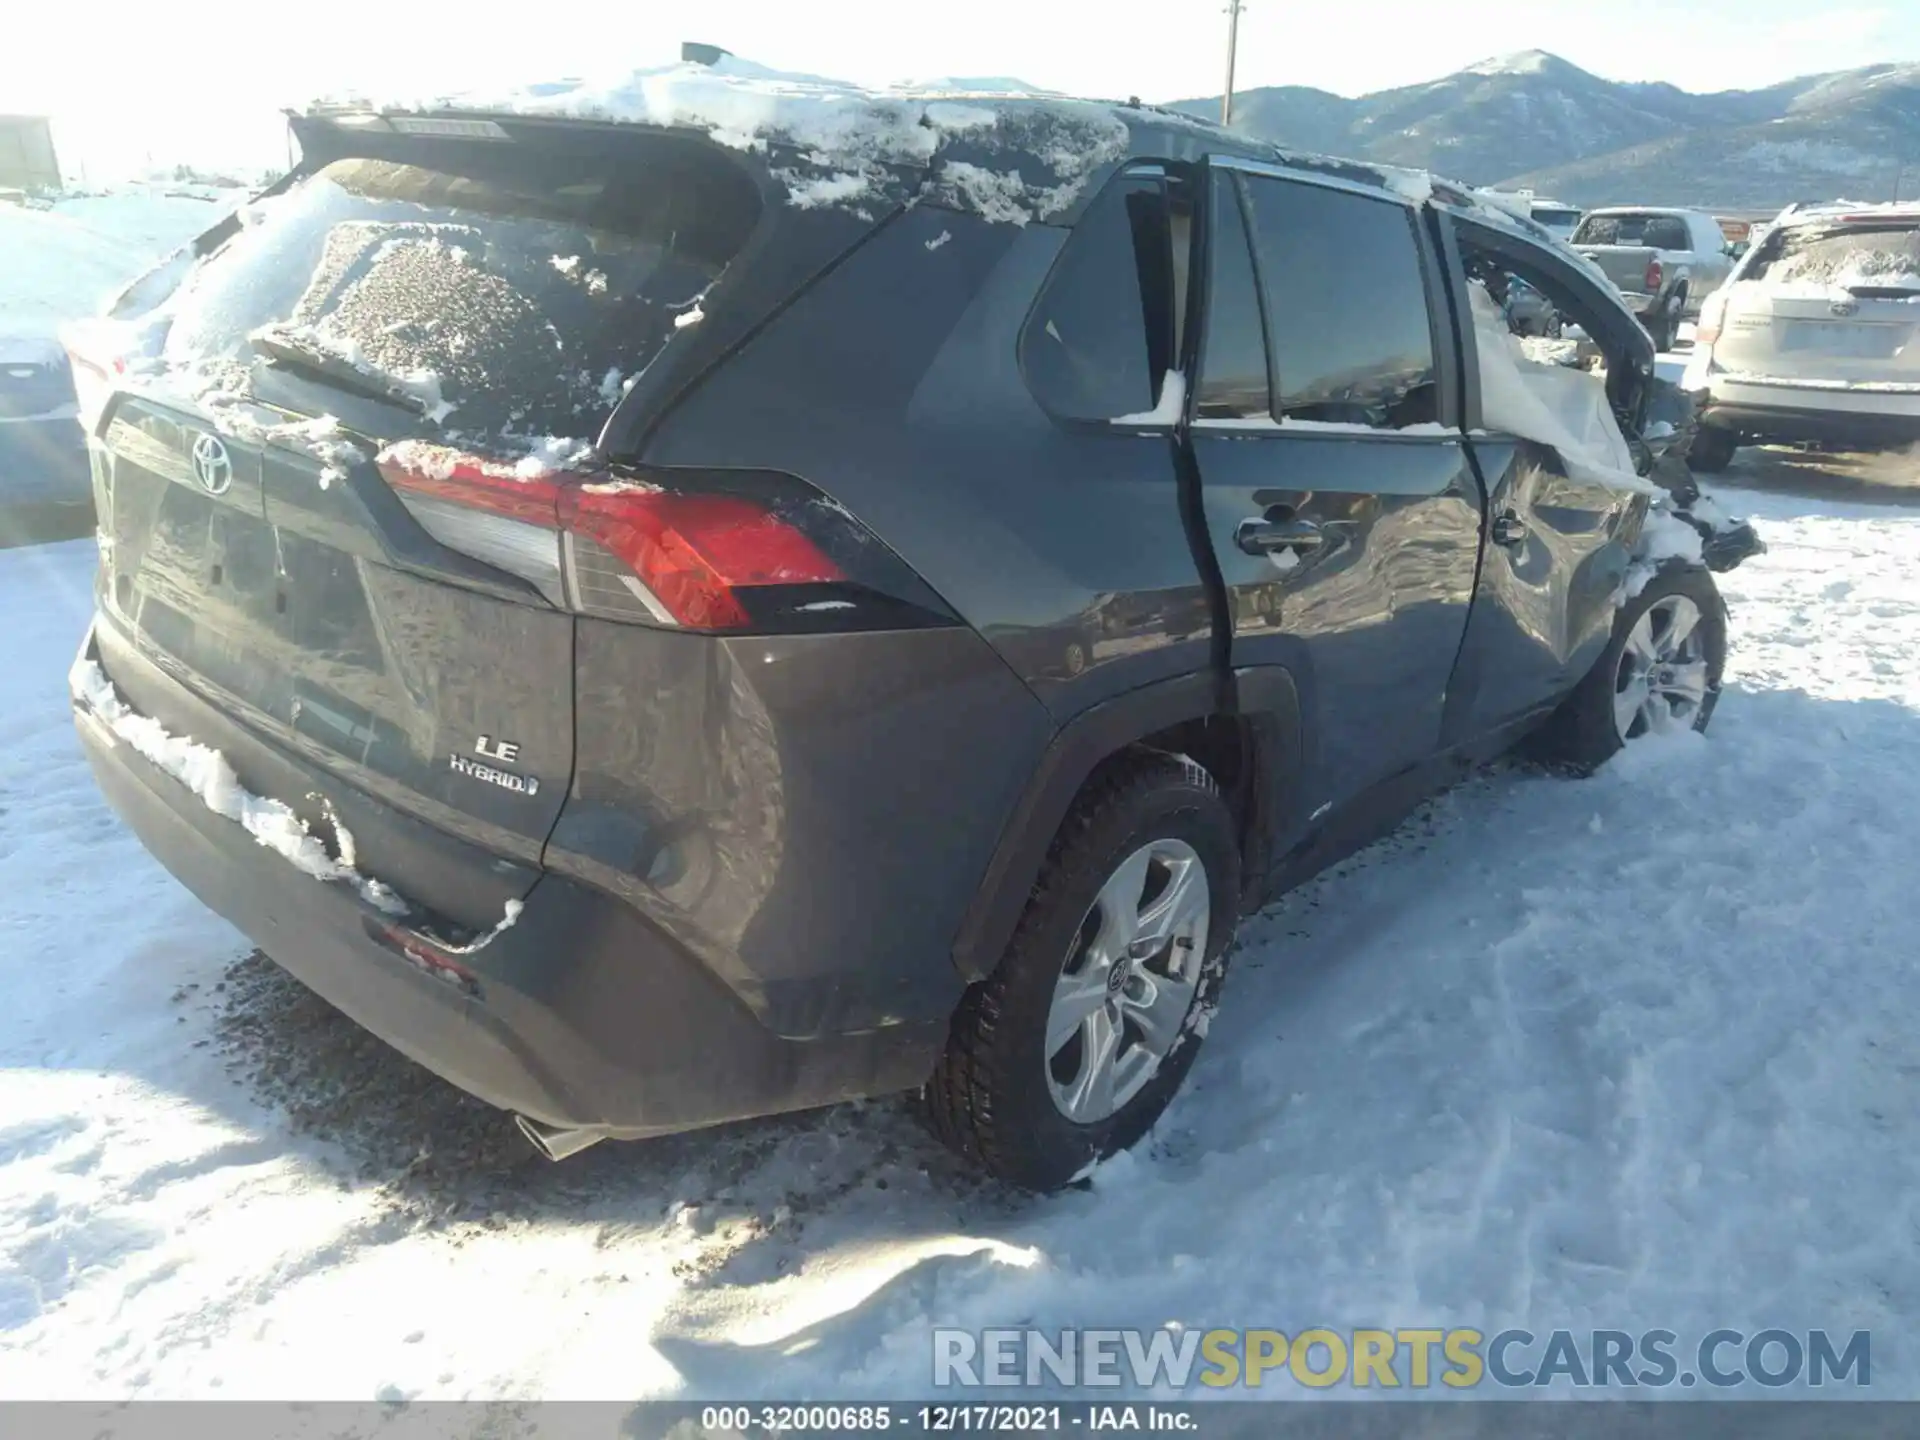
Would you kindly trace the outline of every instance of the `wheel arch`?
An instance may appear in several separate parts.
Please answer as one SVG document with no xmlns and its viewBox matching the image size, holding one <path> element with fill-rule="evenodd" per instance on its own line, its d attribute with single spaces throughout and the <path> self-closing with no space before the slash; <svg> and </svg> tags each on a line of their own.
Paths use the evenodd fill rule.
<svg viewBox="0 0 1920 1440">
<path fill-rule="evenodd" d="M 1286 828 L 1301 758 L 1301 710 L 1291 675 L 1277 666 L 1239 671 L 1224 697 L 1214 674 L 1197 673 L 1135 689 L 1079 713 L 1056 733 L 1034 770 L 1004 829 L 954 941 L 952 958 L 963 979 L 972 984 L 991 974 L 1010 940 L 1059 829 L 1077 801 L 1098 775 L 1133 752 L 1154 751 L 1186 755 L 1211 773 L 1235 819 L 1243 862 L 1242 908 L 1258 902 L 1276 839 Z"/>
</svg>

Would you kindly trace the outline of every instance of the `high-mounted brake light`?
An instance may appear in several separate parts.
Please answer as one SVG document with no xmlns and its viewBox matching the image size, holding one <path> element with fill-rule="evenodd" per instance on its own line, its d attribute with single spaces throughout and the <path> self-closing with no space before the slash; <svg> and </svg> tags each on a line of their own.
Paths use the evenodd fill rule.
<svg viewBox="0 0 1920 1440">
<path fill-rule="evenodd" d="M 524 476 L 515 468 L 435 446 L 403 443 L 382 453 L 378 469 L 423 526 L 445 545 L 525 578 L 561 608 L 707 630 L 743 630 L 753 622 L 741 592 L 760 586 L 833 584 L 847 577 L 807 534 L 755 500 L 736 495 L 679 493 L 589 472 L 544 472 Z"/>
</svg>

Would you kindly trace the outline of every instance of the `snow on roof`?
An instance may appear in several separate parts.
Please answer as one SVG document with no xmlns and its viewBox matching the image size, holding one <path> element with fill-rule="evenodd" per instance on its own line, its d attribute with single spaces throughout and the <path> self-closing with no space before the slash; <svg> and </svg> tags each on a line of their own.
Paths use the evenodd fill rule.
<svg viewBox="0 0 1920 1440">
<path fill-rule="evenodd" d="M 1913 219 L 1920 222 L 1920 201 L 1864 203 L 1853 203 L 1843 199 L 1819 204 L 1789 206 L 1770 222 L 1772 226 L 1794 226 L 1835 222 L 1854 217 L 1869 219 Z"/>
<path fill-rule="evenodd" d="M 724 54 L 710 64 L 689 63 L 448 95 L 348 96 L 316 103 L 311 111 L 454 112 L 607 122 L 699 130 L 724 146 L 766 154 L 774 145 L 801 154 L 804 164 L 776 172 L 796 198 L 857 208 L 888 184 L 888 167 L 951 168 L 944 151 L 962 149 L 965 157 L 950 162 L 992 171 L 996 181 L 986 186 L 964 171 L 948 189 L 962 193 L 991 192 L 993 219 L 1046 219 L 1069 207 L 1096 169 L 1126 153 L 1129 131 L 1112 105 L 1000 89 L 1017 81 L 953 81 L 954 88 L 871 91 L 825 77 L 782 73 Z"/>
</svg>

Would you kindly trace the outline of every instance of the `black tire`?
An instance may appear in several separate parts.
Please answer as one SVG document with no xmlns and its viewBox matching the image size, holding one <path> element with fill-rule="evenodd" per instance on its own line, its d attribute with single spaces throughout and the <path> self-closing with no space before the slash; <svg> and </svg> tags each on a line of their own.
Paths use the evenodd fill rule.
<svg viewBox="0 0 1920 1440">
<path fill-rule="evenodd" d="M 1129 754 L 1097 774 L 1061 827 L 1011 942 L 992 976 L 968 990 L 953 1018 L 948 1045 L 920 1097 L 929 1126 L 945 1143 L 1001 1180 L 1034 1191 L 1051 1191 L 1071 1183 L 1094 1163 L 1136 1143 L 1162 1114 L 1194 1060 L 1206 1028 L 1196 1020 L 1212 1011 L 1226 973 L 1226 952 L 1238 915 L 1240 861 L 1233 820 L 1210 774 L 1190 760 L 1145 751 Z M 1079 1124 L 1063 1113 L 1050 1092 L 1045 1032 L 1056 986 L 1070 961 L 1102 887 L 1126 858 L 1155 840 L 1181 840 L 1200 856 L 1209 887 L 1208 932 L 1199 980 L 1179 1037 L 1144 1088 L 1098 1124 Z"/>
<path fill-rule="evenodd" d="M 1662 354 L 1670 352 L 1677 340 L 1680 310 L 1678 304 L 1673 304 L 1659 312 L 1649 324 L 1648 328 L 1657 352 Z"/>
<path fill-rule="evenodd" d="M 1697 473 L 1719 474 L 1728 468 L 1738 447 L 1739 439 L 1732 431 L 1703 426 L 1697 430 L 1692 440 L 1686 457 L 1689 468 Z"/>
<path fill-rule="evenodd" d="M 1707 671 L 1707 690 L 1691 724 L 1696 731 L 1707 728 L 1719 695 L 1726 654 L 1726 610 L 1710 573 L 1690 566 L 1670 565 L 1648 582 L 1642 591 L 1619 610 L 1609 644 L 1589 673 L 1532 738 L 1529 749 L 1536 759 L 1585 774 L 1596 770 L 1624 746 L 1614 714 L 1615 695 L 1620 683 L 1622 654 L 1639 619 L 1666 597 L 1685 596 L 1699 611 L 1698 627 Z"/>
</svg>

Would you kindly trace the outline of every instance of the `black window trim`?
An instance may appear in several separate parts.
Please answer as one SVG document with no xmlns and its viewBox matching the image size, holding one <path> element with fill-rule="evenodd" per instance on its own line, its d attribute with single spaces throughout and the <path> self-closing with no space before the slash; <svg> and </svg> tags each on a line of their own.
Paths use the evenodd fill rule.
<svg viewBox="0 0 1920 1440">
<path fill-rule="evenodd" d="M 1205 275 L 1204 287 L 1190 286 L 1190 293 L 1203 295 L 1185 362 L 1189 370 L 1187 414 L 1189 425 L 1207 430 L 1238 427 L 1244 433 L 1267 433 L 1273 426 L 1276 373 L 1268 299 L 1256 247 L 1252 242 L 1253 220 L 1245 185 L 1234 166 L 1218 163 L 1211 156 L 1196 185 L 1195 212 L 1203 237 L 1193 264 L 1196 274 Z M 1227 186 L 1241 220 L 1240 237 L 1253 278 L 1255 299 L 1259 315 L 1267 385 L 1267 414 L 1256 417 L 1203 417 L 1195 414 L 1201 365 L 1206 355 L 1211 323 L 1216 247 L 1221 241 L 1211 222 L 1215 185 Z"/>
<path fill-rule="evenodd" d="M 1268 354 L 1269 416 L 1264 418 L 1193 417 L 1187 422 L 1196 430 L 1223 436 L 1290 437 L 1296 439 L 1383 441 L 1402 444 L 1456 444 L 1465 438 L 1452 317 L 1441 309 L 1444 299 L 1438 292 L 1447 282 L 1426 226 L 1420 222 L 1426 205 L 1391 188 L 1233 155 L 1209 155 L 1207 168 L 1224 173 L 1234 185 L 1252 262 Z M 1274 414 L 1279 378 L 1267 290 L 1245 177 L 1266 178 L 1348 193 L 1362 198 L 1396 204 L 1406 213 L 1415 245 L 1424 292 L 1433 357 L 1438 413 L 1448 417 L 1446 433 L 1415 433 L 1385 428 L 1345 431 L 1290 426 Z"/>
</svg>

